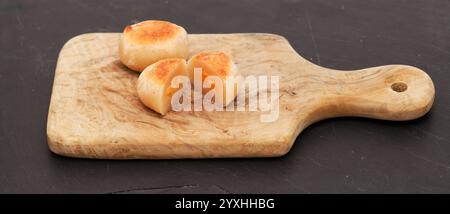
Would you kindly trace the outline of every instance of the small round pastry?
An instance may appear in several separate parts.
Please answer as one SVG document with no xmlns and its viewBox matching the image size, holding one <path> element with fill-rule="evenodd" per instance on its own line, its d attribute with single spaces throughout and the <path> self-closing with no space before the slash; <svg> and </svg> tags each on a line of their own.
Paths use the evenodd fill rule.
<svg viewBox="0 0 450 214">
<path fill-rule="evenodd" d="M 237 85 L 232 83 L 232 87 L 227 87 L 226 78 L 235 77 L 238 71 L 238 70 L 235 64 L 229 56 L 223 52 L 217 51 L 204 51 L 196 54 L 189 59 L 187 67 L 187 73 L 193 84 L 194 82 L 194 70 L 197 68 L 201 68 L 202 74 L 201 78 L 202 82 L 209 76 L 215 76 L 220 78 L 222 82 L 223 102 L 224 107 L 229 104 L 237 95 Z M 216 86 L 212 85 L 211 89 L 207 88 L 202 89 L 203 95 Z M 226 96 L 228 90 L 233 90 L 232 96 Z"/>
<path fill-rule="evenodd" d="M 178 75 L 186 75 L 186 61 L 183 59 L 176 58 L 167 59 L 161 60 L 147 67 L 140 75 L 138 79 L 137 88 L 138 97 L 144 105 L 161 114 L 164 115 L 171 109 L 171 101 L 172 95 L 179 89 L 171 87 L 171 82 L 174 77 Z"/>
<path fill-rule="evenodd" d="M 126 27 L 121 37 L 119 45 L 119 54 L 121 62 L 131 69 L 140 72 L 144 70 L 148 66 L 162 59 L 169 58 L 182 58 L 186 59 L 188 52 L 187 32 L 184 28 L 175 24 L 166 21 L 152 20 L 145 21 Z"/>
</svg>

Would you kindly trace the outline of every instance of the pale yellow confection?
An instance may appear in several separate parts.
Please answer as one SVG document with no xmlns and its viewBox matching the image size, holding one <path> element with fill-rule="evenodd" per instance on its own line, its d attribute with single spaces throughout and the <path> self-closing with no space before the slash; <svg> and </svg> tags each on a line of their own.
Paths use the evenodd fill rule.
<svg viewBox="0 0 450 214">
<path fill-rule="evenodd" d="M 209 76 L 215 76 L 220 78 L 222 82 L 223 102 L 224 107 L 235 98 L 237 94 L 237 88 L 236 84 L 231 84 L 232 87 L 227 86 L 225 79 L 235 77 L 238 71 L 236 66 L 232 59 L 226 53 L 218 51 L 204 51 L 196 54 L 189 59 L 187 68 L 187 72 L 190 79 L 193 84 L 194 80 L 194 70 L 200 68 L 202 72 L 202 82 Z M 212 89 L 202 89 L 203 95 Z M 227 91 L 232 89 L 231 96 L 227 96 Z"/>
<path fill-rule="evenodd" d="M 140 75 L 138 79 L 137 90 L 138 96 L 144 105 L 159 113 L 163 115 L 167 113 L 171 108 L 171 99 L 173 94 L 177 89 L 171 87 L 171 82 L 174 77 L 178 75 L 186 75 L 186 61 L 183 59 L 176 58 L 167 59 L 161 60 L 147 67 Z"/>
<path fill-rule="evenodd" d="M 144 70 L 148 66 L 162 59 L 171 58 L 186 58 L 188 53 L 188 43 L 186 30 L 182 27 L 166 21 L 152 20 L 145 21 L 126 27 L 121 37 L 119 45 L 119 54 L 121 62 L 131 69 L 140 72 Z"/>
</svg>

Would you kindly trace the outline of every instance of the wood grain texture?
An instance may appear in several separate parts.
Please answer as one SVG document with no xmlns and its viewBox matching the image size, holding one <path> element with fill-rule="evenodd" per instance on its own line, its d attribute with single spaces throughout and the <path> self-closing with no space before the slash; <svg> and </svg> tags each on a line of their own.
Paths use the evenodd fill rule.
<svg viewBox="0 0 450 214">
<path fill-rule="evenodd" d="M 94 33 L 77 36 L 66 43 L 60 53 L 57 65 L 49 110 L 47 126 L 48 143 L 51 151 L 61 155 L 76 157 L 118 159 L 159 158 L 207 158 L 230 157 L 271 157 L 284 155 L 288 152 L 299 133 L 310 124 L 323 119 L 342 116 L 357 116 L 389 120 L 408 120 L 417 118 L 425 114 L 430 109 L 434 99 L 434 86 L 429 76 L 418 68 L 402 65 L 391 65 L 346 72 L 324 68 L 311 63 L 297 54 L 283 37 L 271 34 L 245 34 L 189 35 L 190 55 L 203 50 L 220 50 L 231 54 L 242 75 L 280 75 L 280 108 L 279 119 L 271 123 L 260 123 L 260 112 L 172 112 L 162 116 L 145 107 L 138 99 L 136 89 L 138 74 L 124 67 L 118 59 L 119 33 Z M 395 92 L 392 87 L 393 83 L 396 88 L 408 87 L 402 92 Z"/>
</svg>

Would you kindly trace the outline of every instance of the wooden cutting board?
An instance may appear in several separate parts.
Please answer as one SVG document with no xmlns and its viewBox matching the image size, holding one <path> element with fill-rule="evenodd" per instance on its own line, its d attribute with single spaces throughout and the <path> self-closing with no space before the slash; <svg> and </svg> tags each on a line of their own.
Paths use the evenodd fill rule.
<svg viewBox="0 0 450 214">
<path fill-rule="evenodd" d="M 241 157 L 271 157 L 284 155 L 289 151 L 299 133 L 309 125 L 322 119 L 344 116 L 356 116 L 390 120 L 410 120 L 422 116 L 431 108 L 434 98 L 434 87 L 431 79 L 426 73 L 415 67 L 400 65 L 391 65 L 352 71 L 341 71 L 324 68 L 313 64 L 298 55 L 284 37 L 271 34 L 207 34 L 189 35 L 190 55 L 203 50 L 220 50 L 228 52 L 237 64 L 241 75 L 280 75 L 280 101 L 279 119 L 270 123 L 260 122 L 260 112 L 170 112 L 166 116 L 162 116 L 145 107 L 138 99 L 136 89 L 138 73 L 131 71 L 122 65 L 118 58 L 118 49 L 119 33 L 95 33 L 80 35 L 68 41 L 61 50 L 57 64 L 49 111 L 47 126 L 48 145 L 53 152 L 61 155 L 75 157 L 115 159 L 144 159 Z"/>
</svg>

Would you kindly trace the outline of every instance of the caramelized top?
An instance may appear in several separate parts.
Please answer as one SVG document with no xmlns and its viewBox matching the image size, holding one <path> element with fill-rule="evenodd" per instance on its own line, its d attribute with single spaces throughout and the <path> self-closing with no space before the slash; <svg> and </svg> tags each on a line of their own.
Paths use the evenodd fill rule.
<svg viewBox="0 0 450 214">
<path fill-rule="evenodd" d="M 126 26 L 124 30 L 124 36 L 128 38 L 131 42 L 140 44 L 147 43 L 151 43 L 155 42 L 164 41 L 176 37 L 177 34 L 183 31 L 183 28 L 179 26 L 169 22 L 165 21 L 153 20 L 145 21 L 130 26 Z"/>
<path fill-rule="evenodd" d="M 206 52 L 201 52 L 193 56 L 192 61 L 194 67 L 201 67 L 208 70 L 208 74 L 210 72 L 216 75 L 223 76 L 228 76 L 231 70 L 231 60 L 225 53 L 216 51 L 208 51 Z"/>
<path fill-rule="evenodd" d="M 167 59 L 161 60 L 152 65 L 152 69 L 151 71 L 146 73 L 146 78 L 151 78 L 158 81 L 158 82 L 165 83 L 168 81 L 171 73 L 177 71 L 180 67 L 182 63 L 186 63 L 184 59 L 174 58 L 170 58 L 172 59 Z"/>
</svg>

